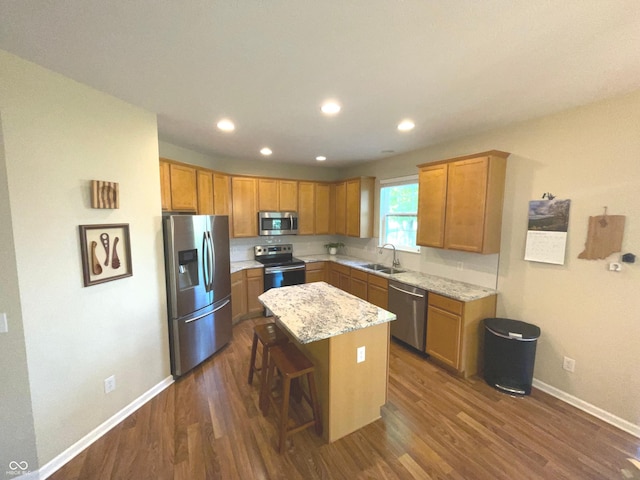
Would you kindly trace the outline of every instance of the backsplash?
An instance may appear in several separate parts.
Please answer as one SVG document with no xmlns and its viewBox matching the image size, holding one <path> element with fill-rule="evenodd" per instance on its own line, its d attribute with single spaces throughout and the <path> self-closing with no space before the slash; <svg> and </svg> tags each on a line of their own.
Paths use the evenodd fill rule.
<svg viewBox="0 0 640 480">
<path fill-rule="evenodd" d="M 496 290 L 499 259 L 499 254 L 487 255 L 422 247 L 420 253 L 398 251 L 397 256 L 403 268 L 468 283 Z M 328 253 L 324 245 L 331 242 L 342 242 L 346 244 L 338 253 L 362 259 L 366 261 L 391 265 L 393 257 L 392 249 L 385 249 L 380 255 L 378 245 L 378 238 L 360 239 L 341 236 L 272 236 L 231 239 L 230 244 L 231 262 L 253 260 L 254 254 L 253 247 L 256 245 L 292 243 L 294 256 L 302 256 Z"/>
</svg>

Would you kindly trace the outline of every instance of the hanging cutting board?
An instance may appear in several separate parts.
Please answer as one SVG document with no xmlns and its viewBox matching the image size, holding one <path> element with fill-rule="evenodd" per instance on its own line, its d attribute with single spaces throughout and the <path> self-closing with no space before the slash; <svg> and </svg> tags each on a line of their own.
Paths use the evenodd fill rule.
<svg viewBox="0 0 640 480">
<path fill-rule="evenodd" d="M 577 256 L 581 259 L 604 259 L 613 253 L 621 251 L 626 216 L 621 215 L 603 215 L 589 217 L 588 233 L 584 251 Z"/>
</svg>

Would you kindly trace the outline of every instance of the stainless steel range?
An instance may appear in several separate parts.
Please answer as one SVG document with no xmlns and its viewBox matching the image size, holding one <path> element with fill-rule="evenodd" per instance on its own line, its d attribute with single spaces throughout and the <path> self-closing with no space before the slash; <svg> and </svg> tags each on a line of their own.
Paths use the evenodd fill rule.
<svg viewBox="0 0 640 480">
<path fill-rule="evenodd" d="M 264 290 L 280 287 L 305 283 L 305 263 L 292 255 L 292 244 L 279 244 L 277 245 L 260 245 L 254 247 L 254 259 L 264 265 Z"/>
</svg>

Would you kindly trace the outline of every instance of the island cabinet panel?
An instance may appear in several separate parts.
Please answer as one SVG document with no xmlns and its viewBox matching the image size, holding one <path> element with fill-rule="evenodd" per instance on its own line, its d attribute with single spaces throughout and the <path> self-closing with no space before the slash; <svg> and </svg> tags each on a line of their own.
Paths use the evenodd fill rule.
<svg viewBox="0 0 640 480">
<path fill-rule="evenodd" d="M 499 253 L 502 215 L 507 153 L 495 150 L 430 164 L 419 165 L 419 179 L 418 230 L 417 243 L 421 245 L 486 254 Z M 444 206 L 444 220 L 443 217 L 443 197 L 445 197 Z M 443 192 L 446 181 L 446 194 Z"/>
<path fill-rule="evenodd" d="M 231 215 L 231 193 L 230 176 L 217 172 L 213 172 L 214 215 Z M 230 226 L 232 226 L 231 219 L 230 221 Z"/>
<path fill-rule="evenodd" d="M 197 196 L 198 214 L 205 215 L 213 215 L 215 211 L 214 209 L 213 176 L 211 171 L 197 170 Z"/>
<path fill-rule="evenodd" d="M 316 184 L 313 182 L 307 182 L 301 181 L 298 185 L 298 235 L 311 235 L 315 233 L 315 221 L 316 213 L 315 204 Z"/>
<path fill-rule="evenodd" d="M 362 238 L 370 238 L 373 234 L 373 209 L 374 189 L 375 179 L 372 177 L 362 177 L 358 178 L 346 180 L 346 236 Z"/>
<path fill-rule="evenodd" d="M 305 273 L 305 283 L 310 283 L 322 281 L 327 282 L 328 278 L 327 271 L 327 262 L 312 262 L 306 264 Z"/>
<path fill-rule="evenodd" d="M 235 325 L 247 312 L 247 295 L 246 272 L 243 270 L 231 274 L 231 289 L 232 311 L 232 321 Z"/>
<path fill-rule="evenodd" d="M 350 293 L 366 301 L 368 297 L 368 273 L 352 268 L 350 278 Z"/>
<path fill-rule="evenodd" d="M 258 234 L 257 217 L 257 180 L 249 177 L 232 177 L 232 229 L 234 237 L 256 237 Z"/>
<path fill-rule="evenodd" d="M 386 278 L 373 274 L 368 274 L 368 282 L 367 301 L 377 306 L 386 310 L 388 309 L 388 281 Z"/>
<path fill-rule="evenodd" d="M 346 182 L 340 182 L 335 185 L 335 234 L 346 235 Z"/>
<path fill-rule="evenodd" d="M 317 387 L 322 412 L 323 436 L 329 443 L 341 438 L 380 418 L 380 410 L 387 400 L 388 361 L 389 355 L 389 323 L 383 323 L 323 340 L 305 344 L 296 344 L 310 359 L 316 367 Z M 364 347 L 366 360 L 360 363 L 356 362 L 356 353 L 358 347 Z"/>
<path fill-rule="evenodd" d="M 428 296 L 427 318 L 426 351 L 438 362 L 455 370 L 460 374 L 467 377 L 477 374 L 482 368 L 482 344 L 483 338 L 482 319 L 495 317 L 497 295 L 491 295 L 474 301 L 464 302 L 449 298 L 429 291 Z"/>
<path fill-rule="evenodd" d="M 258 299 L 258 296 L 264 292 L 264 272 L 263 268 L 246 269 L 247 286 L 246 290 L 247 294 L 247 314 L 262 314 L 264 308 Z"/>
<path fill-rule="evenodd" d="M 185 211 L 196 212 L 197 208 L 197 196 L 196 173 L 196 169 L 185 165 L 170 163 L 171 205 L 171 210 L 176 211 Z"/>
<path fill-rule="evenodd" d="M 331 188 L 329 184 L 317 183 L 315 186 L 315 203 L 314 207 L 315 219 L 315 235 L 329 234 L 332 232 L 331 227 L 331 219 L 335 217 L 330 214 L 332 210 L 331 209 L 330 190 Z"/>
<path fill-rule="evenodd" d="M 164 161 L 160 161 L 160 172 L 161 194 L 161 200 L 162 210 L 171 210 L 171 194 L 170 171 L 170 164 Z"/>
</svg>

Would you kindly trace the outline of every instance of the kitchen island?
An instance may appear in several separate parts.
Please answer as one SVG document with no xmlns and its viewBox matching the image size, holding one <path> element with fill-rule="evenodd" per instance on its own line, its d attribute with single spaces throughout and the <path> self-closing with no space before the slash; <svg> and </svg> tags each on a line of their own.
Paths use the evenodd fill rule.
<svg viewBox="0 0 640 480">
<path fill-rule="evenodd" d="M 396 319 L 396 315 L 323 282 L 305 284 L 271 289 L 259 296 L 260 302 L 273 313 L 277 322 L 301 351 L 305 353 L 316 367 L 316 379 L 322 412 L 323 436 L 330 443 L 380 418 L 380 408 L 386 403 L 389 354 L 389 322 Z M 358 350 L 365 359 L 359 362 Z"/>
</svg>

